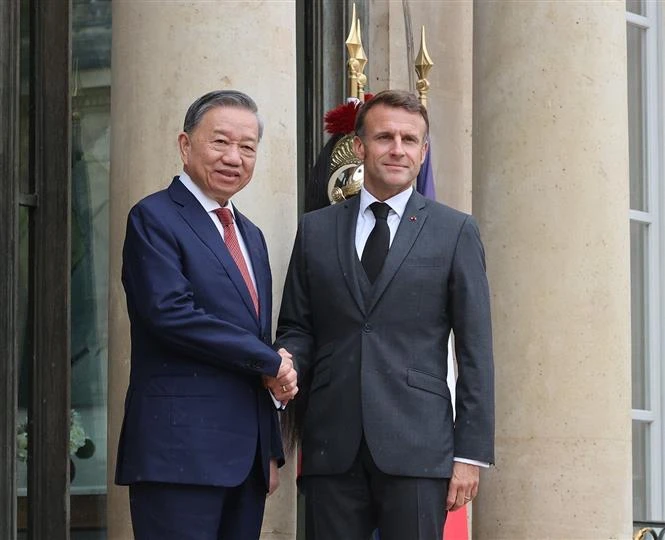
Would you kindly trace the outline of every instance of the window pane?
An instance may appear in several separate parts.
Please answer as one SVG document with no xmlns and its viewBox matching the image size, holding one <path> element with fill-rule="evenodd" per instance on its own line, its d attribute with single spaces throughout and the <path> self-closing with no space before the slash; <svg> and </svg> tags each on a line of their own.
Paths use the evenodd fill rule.
<svg viewBox="0 0 665 540">
<path fill-rule="evenodd" d="M 645 150 L 644 85 L 643 55 L 644 51 L 643 42 L 645 30 L 628 23 L 627 30 L 627 61 L 629 138 L 630 195 L 630 209 L 648 211 L 646 197 L 647 193 L 645 185 L 646 181 Z"/>
<path fill-rule="evenodd" d="M 17 472 L 18 522 L 19 540 L 27 537 L 27 525 L 28 499 L 27 484 L 28 450 L 28 407 L 30 392 L 30 381 L 31 361 L 33 354 L 33 291 L 31 286 L 32 280 L 32 244 L 34 240 L 34 227 L 31 214 L 32 210 L 26 207 L 19 207 L 19 263 L 18 286 L 18 354 L 19 372 L 17 428 L 16 448 L 17 454 Z"/>
<path fill-rule="evenodd" d="M 626 0 L 626 10 L 633 13 L 640 15 L 644 15 L 644 0 Z"/>
<path fill-rule="evenodd" d="M 650 398 L 648 394 L 648 385 L 649 375 L 648 364 L 647 321 L 647 295 L 648 291 L 647 256 L 647 243 L 648 225 L 633 221 L 630 225 L 631 245 L 631 324 L 632 346 L 632 408 L 637 409 L 648 409 L 650 405 Z"/>
<path fill-rule="evenodd" d="M 648 491 L 649 487 L 648 476 L 648 468 L 647 464 L 649 459 L 649 425 L 643 422 L 633 421 L 632 439 L 633 465 L 633 520 L 647 520 L 650 518 L 648 510 Z"/>
<path fill-rule="evenodd" d="M 71 539 L 93 540 L 106 538 L 107 398 L 108 307 L 107 300 L 108 294 L 110 121 L 111 0 L 73 0 L 72 99 L 72 119 L 71 281 L 71 378 L 72 428 L 70 432 L 71 451 Z"/>
</svg>

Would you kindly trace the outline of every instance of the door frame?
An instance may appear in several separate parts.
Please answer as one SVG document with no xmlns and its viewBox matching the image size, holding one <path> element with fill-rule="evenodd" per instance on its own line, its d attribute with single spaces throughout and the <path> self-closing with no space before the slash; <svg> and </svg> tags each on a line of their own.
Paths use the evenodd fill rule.
<svg viewBox="0 0 665 540">
<path fill-rule="evenodd" d="M 71 1 L 57 2 L 46 0 L 6 0 L 0 4 L 0 124 L 6 130 L 0 144 L 0 251 L 7 259 L 7 265 L 0 265 L 0 349 L 4 355 L 0 367 L 0 532 L 2 538 L 15 539 L 17 535 L 16 437 L 19 366 L 18 331 L 21 323 L 18 319 L 19 208 L 26 208 L 29 214 L 29 272 L 28 343 L 30 358 L 28 449 L 28 507 L 27 526 L 29 538 L 69 539 L 69 449 L 70 357 L 70 158 L 71 108 L 70 104 L 71 24 Z M 24 66 L 29 88 L 28 150 L 21 156 L 20 108 L 21 38 L 29 43 L 28 66 Z M 28 163 L 29 189 L 21 192 L 20 162 Z M 21 36 L 21 18 L 28 16 L 29 36 Z"/>
<path fill-rule="evenodd" d="M 0 2 L 0 36 L 4 36 L 0 48 L 0 123 L 5 131 L 4 136 L 0 138 L 0 224 L 0 252 L 6 259 L 6 264 L 0 264 L 0 317 L 0 351 L 3 356 L 0 360 L 0 537 L 11 539 L 16 536 L 16 460 L 15 445 L 17 397 L 17 373 L 15 360 L 17 353 L 16 329 L 17 325 L 16 298 L 18 270 L 18 153 L 19 55 L 20 51 L 19 32 L 19 1 Z"/>
<path fill-rule="evenodd" d="M 30 168 L 35 188 L 34 227 L 34 257 L 33 356 L 29 413 L 31 417 L 29 456 L 32 460 L 28 475 L 28 528 L 30 538 L 69 538 L 69 440 L 71 371 L 70 356 L 70 266 L 71 256 L 70 236 L 71 204 L 71 1 L 31 0 L 31 121 Z"/>
</svg>

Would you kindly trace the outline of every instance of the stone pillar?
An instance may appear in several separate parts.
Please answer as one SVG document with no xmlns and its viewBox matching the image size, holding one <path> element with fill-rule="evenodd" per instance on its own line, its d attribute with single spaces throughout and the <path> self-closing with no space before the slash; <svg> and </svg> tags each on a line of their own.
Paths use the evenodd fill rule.
<svg viewBox="0 0 665 540">
<path fill-rule="evenodd" d="M 419 52 L 421 27 L 425 26 L 427 47 L 434 64 L 428 78 L 431 86 L 428 95 L 428 113 L 430 117 L 432 153 L 437 200 L 466 212 L 472 212 L 472 160 L 471 156 L 472 142 L 471 132 L 472 124 L 472 84 L 473 2 L 411 2 L 413 50 Z M 414 70 L 412 58 L 410 69 Z M 414 72 L 414 80 L 418 79 Z"/>
<path fill-rule="evenodd" d="M 369 90 L 374 93 L 386 89 L 410 89 L 409 77 L 412 72 L 414 85 L 417 78 L 414 69 L 414 60 L 419 50 L 421 27 L 425 26 L 427 47 L 434 64 L 429 76 L 428 108 L 432 145 L 432 154 L 437 200 L 466 212 L 471 212 L 471 170 L 472 64 L 473 2 L 434 2 L 418 1 L 407 3 L 370 0 L 369 21 L 361 21 L 368 35 L 364 42 L 369 43 Z M 407 42 L 413 49 L 408 51 Z"/>
<path fill-rule="evenodd" d="M 496 468 L 482 475 L 480 494 L 474 509 L 474 539 L 576 538 L 583 539 L 631 537 L 631 469 L 628 178 L 625 9 L 624 2 L 476 1 L 474 12 L 474 80 L 473 205 L 485 243 L 492 297 L 496 370 L 497 436 Z"/>
<path fill-rule="evenodd" d="M 248 1 L 164 1 L 113 1 L 112 129 L 110 235 L 109 392 L 109 436 L 108 539 L 127 540 L 132 538 L 126 489 L 113 486 L 116 450 L 129 371 L 129 330 L 124 295 L 120 280 L 121 253 L 127 214 L 132 205 L 145 195 L 166 187 L 181 168 L 176 142 L 188 104 L 207 91 L 220 88 L 233 88 L 247 92 L 255 99 L 266 125 L 253 181 L 234 199 L 239 207 L 263 229 L 268 244 L 273 272 L 276 312 L 297 222 L 296 130 L 295 2 Z M 291 539 L 295 537 L 295 493 L 293 466 L 282 470 L 281 487 L 277 495 L 269 500 L 264 523 L 263 539 Z"/>
</svg>

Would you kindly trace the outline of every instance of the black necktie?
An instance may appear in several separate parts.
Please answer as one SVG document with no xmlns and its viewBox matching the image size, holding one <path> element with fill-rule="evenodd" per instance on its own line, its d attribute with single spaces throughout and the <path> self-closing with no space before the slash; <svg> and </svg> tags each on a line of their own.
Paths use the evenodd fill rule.
<svg viewBox="0 0 665 540">
<path fill-rule="evenodd" d="M 370 208 L 374 214 L 376 219 L 375 225 L 368 238 L 363 251 L 361 260 L 362 264 L 371 283 L 373 283 L 380 272 L 389 249 L 390 233 L 389 227 L 387 223 L 387 217 L 391 207 L 387 203 L 375 202 L 370 205 Z"/>
</svg>

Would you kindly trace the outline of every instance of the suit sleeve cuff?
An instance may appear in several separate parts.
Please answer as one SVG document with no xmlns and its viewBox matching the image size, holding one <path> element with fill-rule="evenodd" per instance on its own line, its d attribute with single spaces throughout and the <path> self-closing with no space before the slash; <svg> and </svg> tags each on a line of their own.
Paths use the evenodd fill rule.
<svg viewBox="0 0 665 540">
<path fill-rule="evenodd" d="M 490 464 L 486 462 L 479 461 L 470 459 L 454 457 L 454 461 L 467 464 L 478 466 L 484 468 L 489 468 Z"/>
</svg>

